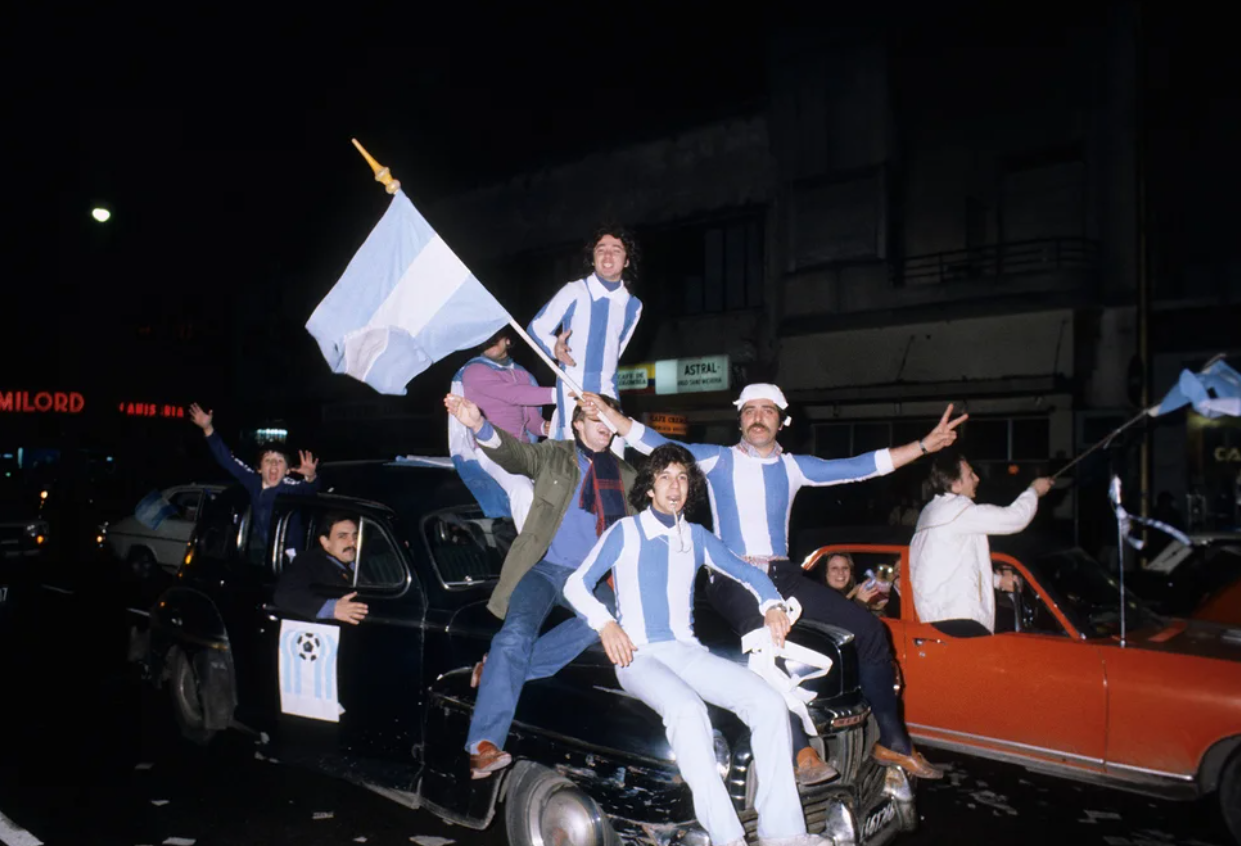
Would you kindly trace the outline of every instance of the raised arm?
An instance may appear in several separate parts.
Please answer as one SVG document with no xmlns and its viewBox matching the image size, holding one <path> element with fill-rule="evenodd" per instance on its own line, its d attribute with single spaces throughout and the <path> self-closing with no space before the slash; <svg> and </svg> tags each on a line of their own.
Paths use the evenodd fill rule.
<svg viewBox="0 0 1241 846">
<path fill-rule="evenodd" d="M 574 283 L 568 283 L 561 288 L 551 300 L 542 307 L 527 328 L 527 332 L 549 357 L 557 358 L 555 349 L 557 338 L 556 330 L 566 319 L 568 313 L 575 300 Z"/>
<path fill-rule="evenodd" d="M 484 418 L 477 405 L 469 400 L 454 394 L 449 394 L 444 398 L 445 408 L 473 432 L 477 443 L 493 461 L 509 473 L 520 474 L 533 479 L 537 476 L 542 463 L 542 449 L 540 445 L 521 442 L 508 433 L 493 426 Z"/>
<path fill-rule="evenodd" d="M 966 509 L 950 526 L 954 533 L 965 534 L 1005 535 L 1018 533 L 1028 526 L 1037 512 L 1039 493 L 1033 486 L 1023 491 L 1009 506 L 975 505 Z"/>
<path fill-rule="evenodd" d="M 816 486 L 827 486 L 859 481 L 893 472 L 894 467 L 890 449 L 883 449 L 846 459 L 825 459 L 801 455 L 793 456 L 793 461 L 800 475 L 799 485 Z"/>
<path fill-rule="evenodd" d="M 667 443 L 676 443 L 689 451 L 704 473 L 710 472 L 726 447 L 712 444 L 690 444 L 666 438 L 657 432 L 613 409 L 592 392 L 584 392 L 582 398 L 584 410 L 589 414 L 596 413 L 607 418 L 616 428 L 618 435 L 626 440 L 629 445 L 645 455 L 649 455 L 655 448 Z"/>
<path fill-rule="evenodd" d="M 203 431 L 211 454 L 222 468 L 245 486 L 249 487 L 260 482 L 259 474 L 243 462 L 235 458 L 213 426 L 213 411 L 204 411 L 197 403 L 193 403 L 188 409 L 191 421 Z"/>
<path fill-rule="evenodd" d="M 898 468 L 913 462 L 923 455 L 936 452 L 952 444 L 957 438 L 956 428 L 968 419 L 968 414 L 964 414 L 954 419 L 950 419 L 954 406 L 949 404 L 937 425 L 924 438 L 889 450 L 893 467 Z"/>
</svg>

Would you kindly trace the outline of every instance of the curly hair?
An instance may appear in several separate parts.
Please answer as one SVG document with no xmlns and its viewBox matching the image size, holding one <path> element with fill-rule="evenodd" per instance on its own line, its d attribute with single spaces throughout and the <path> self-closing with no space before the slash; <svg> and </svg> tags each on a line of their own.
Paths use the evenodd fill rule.
<svg viewBox="0 0 1241 846">
<path fill-rule="evenodd" d="M 685 468 L 689 479 L 689 491 L 685 501 L 686 505 L 702 496 L 706 487 L 705 477 L 690 452 L 681 445 L 674 443 L 666 443 L 654 449 L 639 472 L 629 495 L 629 502 L 635 511 L 643 511 L 651 502 L 648 492 L 653 490 L 655 478 L 670 465 L 679 464 Z"/>
<path fill-rule="evenodd" d="M 638 277 L 638 271 L 641 254 L 640 247 L 633 233 L 622 226 L 614 224 L 607 224 L 597 229 L 583 247 L 583 271 L 588 274 L 594 271 L 594 249 L 602 238 L 609 235 L 621 241 L 626 253 L 627 264 L 622 271 L 622 279 L 627 289 L 631 290 Z"/>
</svg>

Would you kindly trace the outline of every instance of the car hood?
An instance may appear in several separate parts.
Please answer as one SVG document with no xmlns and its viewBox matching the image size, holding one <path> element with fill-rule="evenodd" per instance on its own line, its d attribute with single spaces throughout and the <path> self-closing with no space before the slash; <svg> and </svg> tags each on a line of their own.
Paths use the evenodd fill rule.
<svg viewBox="0 0 1241 846">
<path fill-rule="evenodd" d="M 1231 626 L 1207 622 L 1175 618 L 1168 620 L 1164 628 L 1147 630 L 1131 640 L 1131 644 L 1143 649 L 1221 660 L 1241 662 L 1241 627 Z"/>
</svg>

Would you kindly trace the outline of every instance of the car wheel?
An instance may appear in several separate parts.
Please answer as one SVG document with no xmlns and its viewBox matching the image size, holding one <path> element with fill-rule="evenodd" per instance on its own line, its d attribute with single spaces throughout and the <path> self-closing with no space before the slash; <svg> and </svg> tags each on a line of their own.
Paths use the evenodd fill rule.
<svg viewBox="0 0 1241 846">
<path fill-rule="evenodd" d="M 199 675 L 193 663 L 180 648 L 171 647 L 168 658 L 170 689 L 176 721 L 183 736 L 192 742 L 202 745 L 207 743 L 218 733 L 205 727 L 204 710 Z"/>
<path fill-rule="evenodd" d="M 507 837 L 510 846 L 619 846 L 620 841 L 606 817 L 590 797 L 573 783 L 545 767 L 526 761 L 515 763 L 509 778 L 505 814 Z"/>
<path fill-rule="evenodd" d="M 1222 814 L 1227 827 L 1235 842 L 1241 843 L 1241 750 L 1237 750 L 1225 765 L 1220 775 L 1218 793 L 1218 798 Z"/>
<path fill-rule="evenodd" d="M 148 549 L 141 547 L 136 547 L 129 553 L 128 562 L 132 574 L 138 579 L 143 580 L 150 578 L 154 571 L 156 564 L 155 558 Z"/>
</svg>

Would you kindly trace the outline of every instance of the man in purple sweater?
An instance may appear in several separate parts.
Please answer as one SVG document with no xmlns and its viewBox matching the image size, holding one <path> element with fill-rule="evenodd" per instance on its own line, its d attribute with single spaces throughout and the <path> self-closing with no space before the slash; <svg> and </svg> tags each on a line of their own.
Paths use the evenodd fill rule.
<svg viewBox="0 0 1241 846">
<path fill-rule="evenodd" d="M 474 402 L 493 426 L 504 430 L 520 441 L 532 443 L 548 434 L 548 425 L 539 407 L 555 403 L 554 388 L 540 387 L 532 375 L 508 356 L 512 341 L 511 328 L 501 329 L 479 348 L 479 354 L 467 362 L 454 376 L 452 392 Z M 489 517 L 511 516 L 518 531 L 522 528 L 533 498 L 532 482 L 528 477 L 507 473 L 477 448 L 472 433 L 449 415 L 449 447 L 457 470 Z"/>
</svg>

